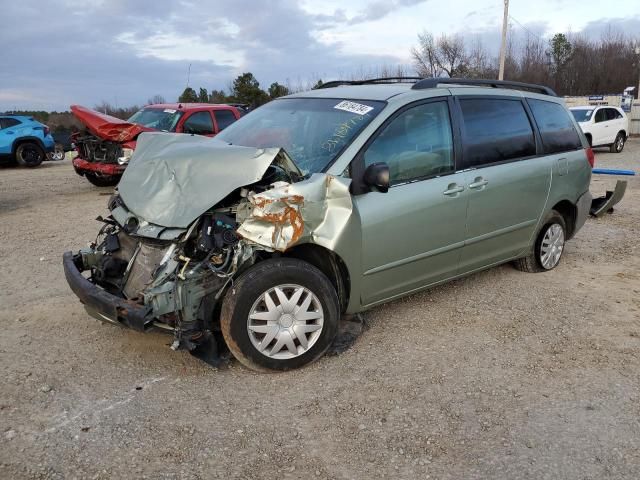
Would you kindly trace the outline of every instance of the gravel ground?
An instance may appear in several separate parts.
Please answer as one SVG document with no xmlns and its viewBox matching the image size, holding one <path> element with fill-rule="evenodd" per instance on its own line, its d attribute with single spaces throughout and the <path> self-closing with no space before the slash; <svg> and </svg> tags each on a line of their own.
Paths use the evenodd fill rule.
<svg viewBox="0 0 640 480">
<path fill-rule="evenodd" d="M 0 391 L 0 478 L 159 478 L 163 479 L 260 478 L 296 478 L 567 479 L 640 478 L 640 177 L 630 178 L 628 193 L 613 215 L 591 220 L 568 246 L 562 264 L 549 274 L 524 274 L 506 265 L 377 308 L 365 314 L 370 327 L 343 355 L 324 358 L 308 368 L 284 374 L 256 374 L 235 363 L 216 371 L 185 353 L 169 351 L 167 335 L 134 333 L 90 319 L 65 283 L 61 265 L 61 252 L 83 246 L 94 238 L 99 224 L 92 219 L 105 212 L 110 188 L 98 189 L 75 175 L 68 160 L 34 169 L 0 168 L 0 358 L 4 366 Z M 633 140 L 620 155 L 597 151 L 597 166 L 640 169 L 640 140 Z M 615 183 L 615 177 L 594 176 L 592 192 L 598 196 Z"/>
</svg>

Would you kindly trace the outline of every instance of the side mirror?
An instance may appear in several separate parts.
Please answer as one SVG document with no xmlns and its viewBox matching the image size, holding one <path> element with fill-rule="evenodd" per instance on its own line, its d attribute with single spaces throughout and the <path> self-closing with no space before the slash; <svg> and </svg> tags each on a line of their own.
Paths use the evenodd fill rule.
<svg viewBox="0 0 640 480">
<path fill-rule="evenodd" d="M 365 184 L 369 187 L 377 189 L 380 193 L 385 193 L 389 190 L 390 178 L 389 166 L 383 162 L 373 163 L 366 168 L 363 179 Z"/>
</svg>

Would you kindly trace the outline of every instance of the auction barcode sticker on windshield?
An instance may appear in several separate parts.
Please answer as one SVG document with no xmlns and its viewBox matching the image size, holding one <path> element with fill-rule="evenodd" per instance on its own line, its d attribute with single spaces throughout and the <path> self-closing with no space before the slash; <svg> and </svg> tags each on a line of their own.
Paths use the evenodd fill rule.
<svg viewBox="0 0 640 480">
<path fill-rule="evenodd" d="M 354 102 L 345 100 L 334 106 L 334 108 L 357 114 L 364 115 L 374 109 L 372 107 Z"/>
</svg>

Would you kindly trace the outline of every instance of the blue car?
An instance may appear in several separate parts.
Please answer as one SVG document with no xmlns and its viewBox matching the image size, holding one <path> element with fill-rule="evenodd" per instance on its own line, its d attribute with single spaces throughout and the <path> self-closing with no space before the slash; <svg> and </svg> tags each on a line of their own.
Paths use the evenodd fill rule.
<svg viewBox="0 0 640 480">
<path fill-rule="evenodd" d="M 29 167 L 34 167 L 40 165 L 46 158 L 47 153 L 53 152 L 55 143 L 48 127 L 28 116 L 16 115 L 0 115 L 0 160 L 10 161 L 14 161 L 21 165 Z"/>
</svg>

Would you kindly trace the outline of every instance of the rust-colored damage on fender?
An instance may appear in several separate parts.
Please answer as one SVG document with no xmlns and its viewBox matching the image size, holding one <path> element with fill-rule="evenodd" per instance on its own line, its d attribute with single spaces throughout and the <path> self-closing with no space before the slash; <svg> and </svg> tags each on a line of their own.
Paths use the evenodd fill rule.
<svg viewBox="0 0 640 480">
<path fill-rule="evenodd" d="M 315 174 L 307 180 L 291 184 L 284 182 L 278 182 L 269 190 L 259 193 L 251 193 L 248 197 L 248 203 L 238 211 L 238 220 L 240 224 L 237 233 L 245 240 L 270 249 L 283 252 L 299 243 L 311 242 L 332 248 L 340 234 L 345 227 L 352 211 L 351 197 L 349 191 L 349 179 L 323 174 Z"/>
</svg>

